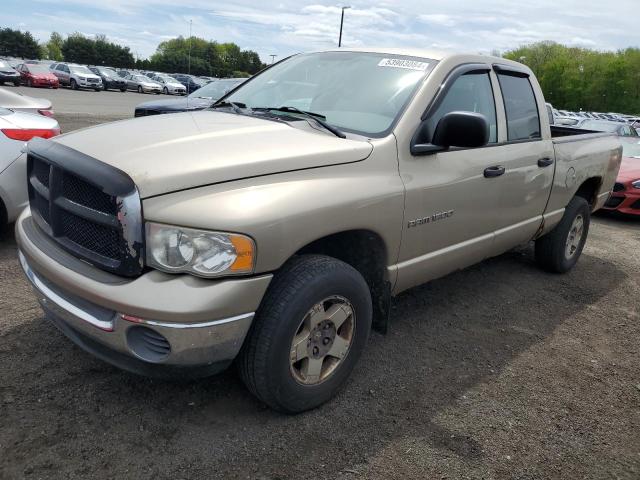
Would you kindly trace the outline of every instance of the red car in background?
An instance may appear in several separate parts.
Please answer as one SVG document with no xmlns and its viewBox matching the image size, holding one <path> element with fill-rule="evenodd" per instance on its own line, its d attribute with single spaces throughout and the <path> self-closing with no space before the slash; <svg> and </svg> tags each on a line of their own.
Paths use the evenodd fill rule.
<svg viewBox="0 0 640 480">
<path fill-rule="evenodd" d="M 615 211 L 625 214 L 636 215 L 640 216 L 640 142 L 637 137 L 629 137 L 625 138 L 620 138 L 623 146 L 623 156 L 618 176 L 611 196 L 603 208 L 606 210 Z"/>
<path fill-rule="evenodd" d="M 24 63 L 16 66 L 16 70 L 20 73 L 21 78 L 21 82 L 30 87 L 36 87 L 59 88 L 59 80 L 49 69 L 46 65 L 40 64 L 28 64 Z"/>
</svg>

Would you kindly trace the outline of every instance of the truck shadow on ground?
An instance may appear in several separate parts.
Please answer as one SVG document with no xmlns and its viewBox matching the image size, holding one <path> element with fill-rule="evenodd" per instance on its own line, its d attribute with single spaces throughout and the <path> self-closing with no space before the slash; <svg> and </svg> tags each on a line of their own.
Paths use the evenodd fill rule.
<svg viewBox="0 0 640 480">
<path fill-rule="evenodd" d="M 534 265 L 529 248 L 512 252 L 402 294 L 394 301 L 389 335 L 372 334 L 368 348 L 347 385 L 333 401 L 314 411 L 288 417 L 271 411 L 249 395 L 232 370 L 213 378 L 187 383 L 160 382 L 123 373 L 82 352 L 36 313 L 31 321 L 4 331 L 0 337 L 0 398 L 5 406 L 0 421 L 0 472 L 13 476 L 53 474 L 59 477 L 125 476 L 129 478 L 176 478 L 188 471 L 190 477 L 215 475 L 235 477 L 302 478 L 312 472 L 315 478 L 332 478 L 345 469 L 360 464 L 397 439 L 414 438 L 472 461 L 483 457 L 482 448 L 469 434 L 451 431 L 436 424 L 434 417 L 474 386 L 501 372 L 515 357 L 552 334 L 555 328 L 611 291 L 626 276 L 615 264 L 584 254 L 575 270 L 564 276 L 544 273 Z"/>
</svg>

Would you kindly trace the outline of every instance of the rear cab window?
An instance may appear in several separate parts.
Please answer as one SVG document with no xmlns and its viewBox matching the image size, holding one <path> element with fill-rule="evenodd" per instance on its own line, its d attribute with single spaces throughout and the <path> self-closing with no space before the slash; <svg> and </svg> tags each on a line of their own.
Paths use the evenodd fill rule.
<svg viewBox="0 0 640 480">
<path fill-rule="evenodd" d="M 498 78 L 504 102 L 507 125 L 507 137 L 508 141 L 520 141 L 541 139 L 540 117 L 534 91 L 528 76 L 514 75 L 498 72 Z"/>
</svg>

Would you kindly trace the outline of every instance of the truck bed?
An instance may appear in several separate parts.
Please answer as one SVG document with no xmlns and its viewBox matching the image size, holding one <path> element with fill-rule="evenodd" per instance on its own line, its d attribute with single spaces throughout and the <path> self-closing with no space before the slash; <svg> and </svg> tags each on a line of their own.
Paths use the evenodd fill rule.
<svg viewBox="0 0 640 480">
<path fill-rule="evenodd" d="M 578 136 L 582 136 L 592 134 L 613 135 L 608 132 L 601 132 L 593 130 L 582 129 L 574 127 L 568 126 L 550 125 L 552 139 L 563 137 Z M 594 138 L 592 136 L 588 138 Z"/>
</svg>

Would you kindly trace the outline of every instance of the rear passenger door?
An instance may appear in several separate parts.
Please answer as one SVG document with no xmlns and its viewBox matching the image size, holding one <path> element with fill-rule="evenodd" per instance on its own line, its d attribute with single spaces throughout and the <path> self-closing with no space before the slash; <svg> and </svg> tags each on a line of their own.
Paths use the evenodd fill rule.
<svg viewBox="0 0 640 480">
<path fill-rule="evenodd" d="M 503 129 L 506 135 L 501 148 L 495 150 L 495 162 L 505 168 L 505 172 L 494 185 L 499 190 L 498 209 L 499 214 L 496 218 L 495 248 L 497 253 L 529 240 L 534 236 L 540 226 L 552 186 L 555 164 L 554 153 L 544 99 L 535 93 L 540 91 L 539 87 L 526 71 L 509 66 L 495 65 L 494 69 L 497 77 L 500 93 L 497 97 L 499 108 L 503 109 L 505 125 Z"/>
</svg>

